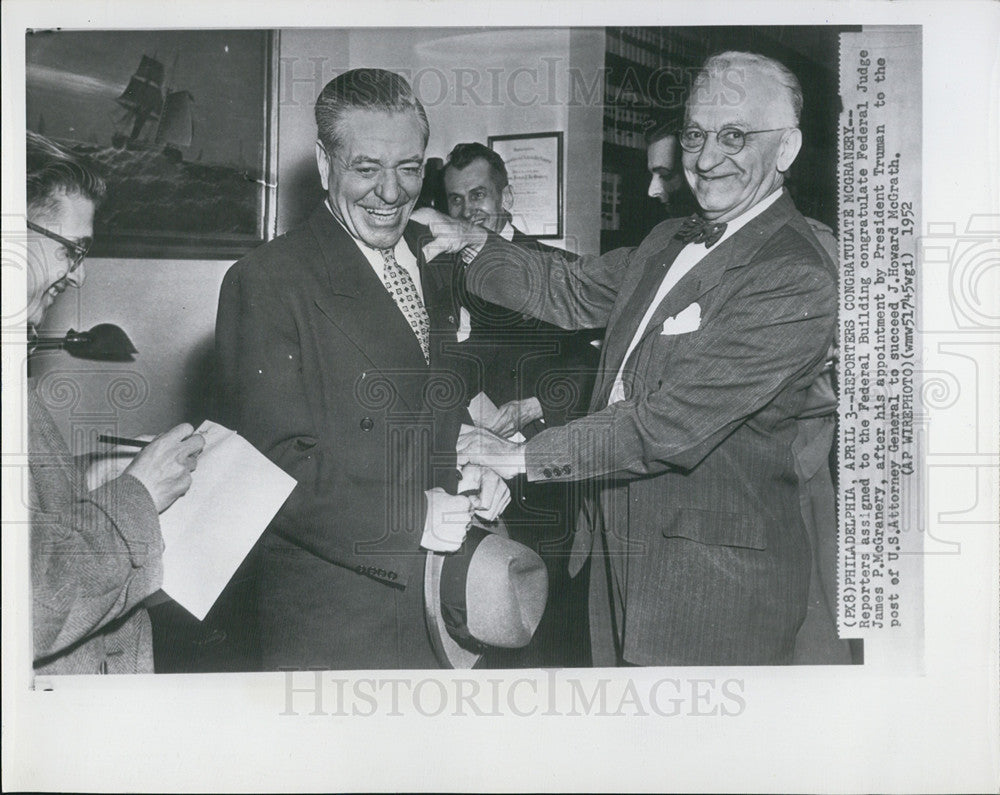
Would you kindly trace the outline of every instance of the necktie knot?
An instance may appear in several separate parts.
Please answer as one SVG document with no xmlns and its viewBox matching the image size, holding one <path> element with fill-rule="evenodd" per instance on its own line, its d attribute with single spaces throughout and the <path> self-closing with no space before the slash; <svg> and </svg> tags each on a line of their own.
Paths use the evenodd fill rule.
<svg viewBox="0 0 1000 795">
<path fill-rule="evenodd" d="M 708 249 L 721 238 L 727 227 L 727 223 L 712 223 L 698 215 L 694 215 L 685 221 L 680 230 L 675 234 L 676 238 L 686 243 L 704 243 Z"/>
<path fill-rule="evenodd" d="M 384 274 L 388 276 L 398 267 L 398 263 L 395 257 L 394 250 L 390 248 L 388 249 L 378 249 L 383 259 L 384 267 Z"/>
</svg>

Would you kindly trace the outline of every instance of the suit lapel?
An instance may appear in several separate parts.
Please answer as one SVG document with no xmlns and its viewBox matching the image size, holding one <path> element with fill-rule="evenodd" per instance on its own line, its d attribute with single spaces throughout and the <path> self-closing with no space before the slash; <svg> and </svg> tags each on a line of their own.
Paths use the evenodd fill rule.
<svg viewBox="0 0 1000 795">
<path fill-rule="evenodd" d="M 748 264 L 760 248 L 796 211 L 786 191 L 774 204 L 725 241 L 715 247 L 675 284 L 654 312 L 633 351 L 634 358 L 648 337 L 658 331 L 666 319 L 676 315 L 718 285 L 727 271 Z M 684 245 L 681 241 L 672 238 L 667 246 L 646 261 L 645 271 L 618 322 L 612 339 L 606 341 L 606 355 L 594 393 L 594 407 L 606 405 L 614 379 L 622 365 L 624 356 L 654 293 Z"/>
<path fill-rule="evenodd" d="M 606 335 L 604 357 L 594 388 L 595 406 L 603 398 L 602 406 L 606 401 L 615 377 L 624 359 L 627 349 L 652 298 L 683 245 L 682 241 L 670 239 L 666 246 L 647 258 L 643 268 L 643 272 L 619 317 Z"/>
<path fill-rule="evenodd" d="M 651 334 L 658 331 L 666 319 L 675 316 L 718 285 L 727 271 L 747 265 L 760 248 L 787 220 L 794 207 L 786 192 L 773 205 L 749 222 L 732 236 L 716 246 L 683 277 L 668 294 L 652 316 L 636 348 Z"/>
<path fill-rule="evenodd" d="M 454 316 L 456 311 L 453 290 L 453 273 L 456 264 L 452 262 L 451 267 L 446 267 L 438 263 L 432 266 L 425 261 L 421 244 L 429 238 L 429 231 L 424 227 L 410 222 L 404 230 L 404 241 L 416 258 L 420 274 L 422 291 L 431 329 L 434 331 L 454 325 Z"/>
<path fill-rule="evenodd" d="M 426 366 L 420 346 L 409 325 L 351 236 L 330 214 L 326 206 L 321 206 L 310 219 L 309 223 L 322 251 L 323 262 L 316 265 L 323 271 L 317 274 L 319 284 L 326 286 L 314 298 L 315 303 L 327 320 L 339 329 L 374 368 L 391 378 L 394 372 L 409 371 Z M 402 398 L 412 410 L 418 408 L 410 405 L 401 393 Z"/>
<path fill-rule="evenodd" d="M 648 336 L 659 329 L 666 318 L 674 316 L 710 290 L 717 286 L 725 271 L 742 263 L 739 259 L 734 258 L 734 236 L 715 249 L 707 252 L 706 256 L 691 268 L 668 293 L 654 312 L 640 338 L 640 344 Z"/>
</svg>

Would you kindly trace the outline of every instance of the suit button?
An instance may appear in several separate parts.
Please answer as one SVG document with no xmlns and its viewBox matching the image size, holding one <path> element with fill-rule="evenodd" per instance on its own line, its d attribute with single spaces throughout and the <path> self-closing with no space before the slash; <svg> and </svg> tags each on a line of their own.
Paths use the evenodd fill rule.
<svg viewBox="0 0 1000 795">
<path fill-rule="evenodd" d="M 568 475 L 571 474 L 571 466 L 569 465 L 564 465 L 562 471 L 564 475 Z"/>
<path fill-rule="evenodd" d="M 389 571 L 387 576 L 390 581 L 392 581 L 396 580 L 398 576 L 396 572 L 392 571 Z"/>
<path fill-rule="evenodd" d="M 453 315 L 449 315 L 447 319 L 450 324 L 454 324 L 455 323 L 455 319 Z"/>
<path fill-rule="evenodd" d="M 373 420 L 369 417 L 365 417 L 360 421 L 360 426 L 363 431 L 368 432 L 372 430 L 374 426 Z"/>
<path fill-rule="evenodd" d="M 552 470 L 548 468 L 544 468 L 546 469 L 543 469 L 543 473 L 544 477 L 549 478 L 553 477 L 552 476 Z"/>
</svg>

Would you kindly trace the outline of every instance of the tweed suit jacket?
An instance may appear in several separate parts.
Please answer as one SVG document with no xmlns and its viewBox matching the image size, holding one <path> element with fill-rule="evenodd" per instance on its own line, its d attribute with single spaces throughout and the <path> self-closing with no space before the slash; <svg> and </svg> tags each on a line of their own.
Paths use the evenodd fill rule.
<svg viewBox="0 0 1000 795">
<path fill-rule="evenodd" d="M 74 459 L 37 392 L 33 378 L 28 383 L 29 487 L 33 610 L 34 670 L 36 674 L 153 673 L 152 635 L 149 617 L 141 602 L 161 587 L 163 543 L 156 509 L 150 494 L 140 481 L 124 474 L 89 492 L 82 469 Z"/>
<path fill-rule="evenodd" d="M 459 376 L 427 365 L 414 333 L 353 239 L 321 204 L 304 224 L 246 256 L 229 270 L 221 287 L 216 332 L 224 419 L 298 482 L 265 534 L 260 594 L 273 627 L 294 621 L 317 642 L 315 657 L 308 639 L 294 638 L 302 654 L 288 663 L 341 665 L 324 650 L 331 634 L 346 632 L 334 615 L 351 613 L 352 657 L 362 667 L 424 666 L 433 656 L 422 620 L 399 624 L 400 642 L 387 647 L 423 649 L 416 659 L 367 655 L 364 645 L 370 605 L 404 598 L 412 615 L 421 615 L 423 555 L 419 547 L 426 513 L 424 491 L 438 484 L 455 491 L 455 448 L 463 396 Z M 432 365 L 444 362 L 443 341 L 455 341 L 457 321 L 451 293 L 451 272 L 429 272 L 421 263 L 422 287 L 431 327 Z M 339 600 L 306 617 L 294 606 L 336 587 Z M 411 224 L 404 234 L 414 252 L 418 228 Z M 265 659 L 277 640 L 263 637 Z M 344 589 L 345 569 L 356 584 Z"/>
<path fill-rule="evenodd" d="M 607 406 L 615 377 L 649 301 L 683 244 L 673 238 L 683 220 L 669 220 L 655 227 L 639 247 L 571 261 L 516 252 L 492 235 L 467 272 L 468 288 L 486 299 L 516 307 L 566 328 L 608 327 L 589 416 L 537 434 L 525 447 L 529 480 L 591 480 L 599 484 L 600 507 L 578 531 L 575 550 L 605 553 L 612 605 L 616 658 L 635 664 L 748 664 L 789 662 L 797 629 L 805 612 L 809 575 L 809 550 L 800 514 L 792 446 L 805 394 L 822 368 L 837 322 L 836 269 L 786 193 L 730 238 L 722 242 L 678 282 L 656 310 L 624 368 L 625 400 Z M 673 334 L 665 323 L 696 303 L 700 319 L 696 328 Z M 602 544 L 594 544 L 594 529 L 603 530 Z"/>
</svg>

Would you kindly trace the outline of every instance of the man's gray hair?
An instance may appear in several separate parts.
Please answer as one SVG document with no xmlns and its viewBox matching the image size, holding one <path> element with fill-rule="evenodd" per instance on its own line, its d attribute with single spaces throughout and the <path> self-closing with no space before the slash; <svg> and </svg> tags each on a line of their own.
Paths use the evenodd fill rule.
<svg viewBox="0 0 1000 795">
<path fill-rule="evenodd" d="M 731 70 L 745 70 L 752 67 L 777 82 L 785 91 L 789 107 L 793 114 L 795 126 L 799 124 L 803 103 L 803 95 L 801 85 L 795 74 L 779 61 L 756 53 L 733 51 L 727 51 L 709 57 L 704 63 L 695 78 L 691 96 L 695 96 L 695 91 L 698 85 L 713 76 L 719 76 Z"/>
<path fill-rule="evenodd" d="M 316 100 L 315 113 L 318 137 L 329 153 L 341 146 L 340 125 L 345 114 L 349 111 L 355 109 L 393 113 L 413 111 L 417 116 L 422 129 L 425 146 L 429 135 L 429 125 L 425 110 L 413 93 L 409 84 L 402 76 L 386 70 L 370 68 L 360 68 L 345 72 L 329 82 Z"/>
</svg>

